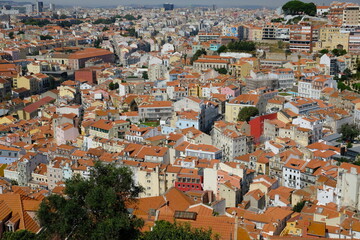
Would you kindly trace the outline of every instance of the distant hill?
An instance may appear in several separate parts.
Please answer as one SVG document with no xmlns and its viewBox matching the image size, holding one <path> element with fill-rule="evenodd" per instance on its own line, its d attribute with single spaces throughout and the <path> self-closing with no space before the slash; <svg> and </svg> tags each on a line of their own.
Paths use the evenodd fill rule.
<svg viewBox="0 0 360 240">
<path fill-rule="evenodd" d="M 0 6 L 6 5 L 19 6 L 30 4 L 32 4 L 32 2 L 23 2 L 7 1 L 0 1 Z"/>
</svg>

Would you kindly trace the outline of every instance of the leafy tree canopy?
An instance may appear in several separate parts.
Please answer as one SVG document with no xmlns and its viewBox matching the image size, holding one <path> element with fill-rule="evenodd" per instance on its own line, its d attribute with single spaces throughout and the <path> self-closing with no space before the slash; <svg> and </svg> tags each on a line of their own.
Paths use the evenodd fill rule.
<svg viewBox="0 0 360 240">
<path fill-rule="evenodd" d="M 241 109 L 238 115 L 238 120 L 241 121 L 249 121 L 251 117 L 258 115 L 259 113 L 258 109 L 255 107 L 245 107 Z"/>
<path fill-rule="evenodd" d="M 145 70 L 142 74 L 142 78 L 145 79 L 149 79 L 148 74 Z"/>
<path fill-rule="evenodd" d="M 52 36 L 48 35 L 41 35 L 40 38 L 40 40 L 51 40 L 54 38 Z"/>
<path fill-rule="evenodd" d="M 305 201 L 300 201 L 302 202 L 299 202 L 294 206 L 292 210 L 295 212 L 301 212 L 301 211 L 305 205 Z"/>
<path fill-rule="evenodd" d="M 327 49 L 323 49 L 318 52 L 323 55 L 324 54 L 330 53 L 329 52 L 329 50 Z"/>
<path fill-rule="evenodd" d="M 340 129 L 340 132 L 342 135 L 343 140 L 350 142 L 352 142 L 355 138 L 359 136 L 360 132 L 360 131 L 359 127 L 355 124 L 350 124 L 346 123 L 348 124 L 343 124 Z"/>
<path fill-rule="evenodd" d="M 4 234 L 2 238 L 2 240 L 33 240 L 40 239 L 40 237 L 36 235 L 36 234 L 26 230 L 19 230 L 15 232 L 4 232 Z"/>
<path fill-rule="evenodd" d="M 227 74 L 227 72 L 228 72 L 226 68 L 219 68 L 215 69 L 218 73 L 223 74 Z"/>
<path fill-rule="evenodd" d="M 337 84 L 337 88 L 342 91 L 347 90 L 351 91 L 351 90 L 350 86 L 345 85 L 342 81 L 338 81 Z"/>
<path fill-rule="evenodd" d="M 49 20 L 45 19 L 44 20 L 42 19 L 29 18 L 27 19 L 22 19 L 24 20 L 20 21 L 26 25 L 35 25 L 41 27 L 42 27 L 51 23 Z"/>
<path fill-rule="evenodd" d="M 125 19 L 129 21 L 135 20 L 138 19 L 133 16 L 134 15 L 127 14 L 124 16 Z"/>
<path fill-rule="evenodd" d="M 169 239 L 184 240 L 209 240 L 214 239 L 210 236 L 212 236 L 212 231 L 208 230 L 192 228 L 190 225 L 185 223 L 181 224 L 176 222 L 172 223 L 165 221 L 157 221 L 155 226 L 151 232 L 146 232 L 141 239 L 144 240 L 165 240 Z"/>
<path fill-rule="evenodd" d="M 73 25 L 78 25 L 84 22 L 82 21 L 77 19 L 75 20 L 70 21 L 72 22 L 68 21 L 62 21 L 57 23 L 58 26 L 66 28 L 64 27 L 71 27 Z"/>
<path fill-rule="evenodd" d="M 200 49 L 196 51 L 196 52 L 190 60 L 190 61 L 192 65 L 194 61 L 198 60 L 198 58 L 202 55 L 206 55 L 207 53 L 205 49 Z"/>
<path fill-rule="evenodd" d="M 256 50 L 256 44 L 254 42 L 250 41 L 238 41 L 234 42 L 230 42 L 227 46 L 227 49 L 230 51 L 235 52 L 244 51 L 248 52 Z"/>
<path fill-rule="evenodd" d="M 348 52 L 346 50 L 342 49 L 333 49 L 332 52 L 335 56 L 341 56 L 346 54 Z"/>
<path fill-rule="evenodd" d="M 13 39 L 14 37 L 14 32 L 10 32 L 8 35 L 10 39 Z"/>
<path fill-rule="evenodd" d="M 140 233 L 139 229 L 143 226 L 143 221 L 134 217 L 129 214 L 125 205 L 128 201 L 134 201 L 135 197 L 142 191 L 142 188 L 135 185 L 132 177 L 132 173 L 127 167 L 117 167 L 112 164 L 105 164 L 98 162 L 92 168 L 89 179 L 76 175 L 66 182 L 66 186 L 64 192 L 67 196 L 51 195 L 41 203 L 37 216 L 47 238 L 52 239 L 121 239 L 137 239 Z"/>
<path fill-rule="evenodd" d="M 219 47 L 217 51 L 219 54 L 223 52 L 226 52 L 227 51 L 227 47 L 223 45 Z"/>
<path fill-rule="evenodd" d="M 282 9 L 286 15 L 299 15 L 306 14 L 311 16 L 315 16 L 316 14 L 316 5 L 313 3 L 305 3 L 301 1 L 297 0 L 291 0 L 283 5 Z"/>
<path fill-rule="evenodd" d="M 111 18 L 104 19 L 102 18 L 98 19 L 93 22 L 93 24 L 111 24 L 116 22 L 116 18 L 115 17 L 111 17 Z"/>
</svg>

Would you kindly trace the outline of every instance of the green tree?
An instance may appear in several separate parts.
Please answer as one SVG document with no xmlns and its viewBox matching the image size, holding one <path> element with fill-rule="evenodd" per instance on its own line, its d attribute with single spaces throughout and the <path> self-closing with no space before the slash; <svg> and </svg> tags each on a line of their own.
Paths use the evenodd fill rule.
<svg viewBox="0 0 360 240">
<path fill-rule="evenodd" d="M 94 42 L 94 47 L 97 48 L 101 48 L 100 45 L 103 41 L 103 39 L 101 38 L 97 38 Z"/>
<path fill-rule="evenodd" d="M 108 31 L 109 29 L 106 25 L 102 30 L 102 32 Z"/>
<path fill-rule="evenodd" d="M 10 183 L 12 185 L 18 185 L 18 182 L 15 180 L 11 180 Z"/>
<path fill-rule="evenodd" d="M 126 35 L 133 37 L 138 38 L 138 34 L 135 30 L 135 28 L 129 28 L 125 30 L 129 33 Z"/>
<path fill-rule="evenodd" d="M 131 21 L 138 19 L 133 16 L 134 15 L 127 14 L 123 17 L 127 20 L 130 21 Z"/>
<path fill-rule="evenodd" d="M 78 25 L 84 22 L 82 21 L 77 19 L 70 22 L 71 21 L 62 21 L 57 23 L 57 25 L 62 27 L 65 28 L 71 27 L 73 25 Z"/>
<path fill-rule="evenodd" d="M 10 32 L 8 35 L 10 39 L 14 39 L 14 32 Z"/>
<path fill-rule="evenodd" d="M 306 14 L 311 16 L 315 16 L 316 14 L 316 5 L 313 3 L 305 3 L 301 1 L 297 0 L 291 0 L 283 5 L 282 8 L 285 14 L 290 15 L 299 15 Z"/>
<path fill-rule="evenodd" d="M 227 74 L 227 72 L 228 72 L 226 68 L 219 68 L 215 69 L 218 73 L 223 74 Z"/>
<path fill-rule="evenodd" d="M 111 24 L 116 22 L 116 18 L 114 17 L 112 17 L 107 19 L 101 18 L 100 18 L 94 21 L 93 24 Z"/>
<path fill-rule="evenodd" d="M 113 87 L 115 87 L 113 82 L 112 81 L 109 85 L 109 89 L 112 90 L 116 89 Z"/>
<path fill-rule="evenodd" d="M 255 107 L 245 107 L 243 108 L 239 111 L 238 118 L 239 121 L 249 121 L 251 117 L 255 116 L 259 114 L 259 110 Z"/>
<path fill-rule="evenodd" d="M 337 88 L 341 90 L 342 91 L 347 90 L 351 90 L 351 88 L 343 83 L 342 81 L 337 81 Z"/>
<path fill-rule="evenodd" d="M 343 71 L 343 75 L 342 76 L 343 80 L 347 80 L 351 79 L 352 75 L 352 73 L 350 69 L 348 68 L 347 68 Z"/>
<path fill-rule="evenodd" d="M 219 47 L 217 51 L 219 54 L 223 52 L 226 52 L 227 51 L 227 47 L 223 45 Z"/>
<path fill-rule="evenodd" d="M 206 55 L 207 53 L 205 49 L 203 48 L 198 50 L 197 50 L 195 54 L 194 54 L 190 60 L 190 64 L 192 65 L 194 61 L 198 60 L 198 58 L 202 55 Z"/>
<path fill-rule="evenodd" d="M 280 22 L 284 21 L 284 18 L 275 18 L 277 19 L 272 19 L 271 22 Z"/>
<path fill-rule="evenodd" d="M 282 41 L 278 41 L 277 44 L 279 49 L 283 49 L 284 47 L 284 42 Z"/>
<path fill-rule="evenodd" d="M 229 51 L 237 52 L 242 51 L 250 52 L 256 50 L 256 44 L 254 42 L 250 41 L 237 41 L 235 42 L 231 42 L 227 45 L 227 49 L 229 49 Z"/>
<path fill-rule="evenodd" d="M 318 52 L 321 54 L 321 55 L 329 53 L 329 50 L 327 49 L 323 49 Z"/>
<path fill-rule="evenodd" d="M 52 36 L 48 35 L 40 35 L 40 40 L 51 40 L 54 38 Z"/>
<path fill-rule="evenodd" d="M 335 56 L 341 56 L 346 54 L 348 52 L 346 50 L 342 49 L 333 49 L 332 52 Z"/>
<path fill-rule="evenodd" d="M 2 240 L 34 240 L 39 239 L 36 234 L 27 230 L 19 230 L 15 232 L 4 232 L 4 234 L 2 238 Z"/>
<path fill-rule="evenodd" d="M 295 212 L 301 212 L 301 211 L 305 205 L 305 201 L 300 201 L 302 202 L 298 202 L 295 206 L 294 205 L 292 210 Z"/>
<path fill-rule="evenodd" d="M 49 20 L 45 19 L 44 20 L 42 19 L 28 18 L 26 19 L 22 19 L 24 20 L 20 21 L 26 25 L 35 25 L 41 27 L 42 27 L 51 23 Z"/>
<path fill-rule="evenodd" d="M 172 223 L 165 221 L 157 221 L 152 231 L 150 232 L 145 232 L 141 240 L 166 240 L 170 239 L 179 240 L 209 240 L 213 239 L 212 236 L 212 232 L 210 229 L 208 230 L 193 228 L 187 223 L 177 223 L 179 222 Z"/>
<path fill-rule="evenodd" d="M 142 78 L 145 79 L 149 79 L 148 74 L 147 70 L 146 72 L 145 70 L 142 74 Z"/>
<path fill-rule="evenodd" d="M 340 132 L 342 135 L 343 140 L 348 142 L 352 142 L 355 138 L 359 136 L 360 132 L 360 131 L 359 127 L 355 124 L 351 124 L 347 123 L 348 124 L 343 124 L 340 129 Z"/>
<path fill-rule="evenodd" d="M 143 225 L 143 221 L 131 215 L 126 208 L 126 203 L 131 203 L 143 189 L 135 184 L 133 179 L 131 170 L 126 167 L 118 167 L 113 164 L 104 164 L 100 162 L 96 162 L 94 167 L 91 169 L 89 178 L 85 179 L 79 175 L 75 175 L 71 179 L 66 181 L 64 192 L 67 196 L 51 195 L 43 200 L 40 206 L 37 216 L 44 233 L 48 239 L 126 239 L 137 239 L 140 234 L 140 229 Z"/>
</svg>

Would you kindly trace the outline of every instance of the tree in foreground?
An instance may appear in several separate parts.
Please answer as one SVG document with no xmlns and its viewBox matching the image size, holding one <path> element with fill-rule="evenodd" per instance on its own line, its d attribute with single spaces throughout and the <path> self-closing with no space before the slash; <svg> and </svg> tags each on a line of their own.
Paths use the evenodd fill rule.
<svg viewBox="0 0 360 240">
<path fill-rule="evenodd" d="M 359 136 L 360 132 L 360 131 L 359 127 L 355 124 L 347 124 L 349 123 L 342 125 L 340 129 L 340 133 L 342 134 L 342 137 L 344 141 L 352 142 L 355 138 Z"/>
<path fill-rule="evenodd" d="M 168 240 L 172 239 L 177 240 L 207 240 L 218 239 L 218 235 L 212 238 L 212 230 L 206 230 L 198 228 L 192 228 L 189 223 L 177 223 L 179 222 L 172 223 L 165 221 L 157 221 L 152 231 L 150 232 L 145 232 L 141 239 L 142 240 Z"/>
<path fill-rule="evenodd" d="M 104 164 L 97 162 L 92 170 L 89 178 L 85 179 L 78 175 L 67 181 L 64 192 L 66 196 L 51 195 L 44 200 L 41 204 L 37 215 L 47 239 L 137 239 L 140 235 L 140 229 L 143 225 L 143 221 L 129 214 L 126 207 L 126 203 L 134 201 L 136 196 L 142 191 L 141 187 L 136 186 L 132 178 L 132 173 L 127 167 L 117 167 L 112 164 Z"/>
<path fill-rule="evenodd" d="M 305 205 L 305 201 L 300 201 L 302 202 L 299 202 L 295 205 L 294 205 L 292 210 L 295 212 L 301 212 L 303 208 Z"/>
<path fill-rule="evenodd" d="M 238 118 L 239 121 L 249 121 L 251 117 L 258 115 L 259 113 L 258 109 L 255 107 L 245 107 L 243 108 L 239 111 Z"/>
<path fill-rule="evenodd" d="M 5 232 L 2 238 L 2 240 L 33 240 L 42 239 L 34 233 L 26 230 L 19 230 L 15 232 Z"/>
</svg>

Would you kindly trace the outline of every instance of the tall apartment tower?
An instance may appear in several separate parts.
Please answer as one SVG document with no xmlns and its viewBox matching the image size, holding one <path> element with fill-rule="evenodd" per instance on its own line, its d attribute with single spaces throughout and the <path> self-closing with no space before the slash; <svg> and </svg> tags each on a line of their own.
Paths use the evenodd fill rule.
<svg viewBox="0 0 360 240">
<path fill-rule="evenodd" d="M 43 2 L 41 1 L 37 1 L 35 5 L 35 9 L 37 13 L 43 12 Z"/>
<path fill-rule="evenodd" d="M 50 3 L 49 6 L 49 10 L 51 11 L 55 11 L 55 4 L 54 3 Z"/>
<path fill-rule="evenodd" d="M 164 11 L 170 11 L 174 9 L 174 4 L 170 3 L 166 3 L 162 5 L 164 6 L 162 7 L 166 10 Z"/>
<path fill-rule="evenodd" d="M 345 26 L 360 26 L 360 6 L 352 5 L 354 6 L 349 6 L 344 8 L 343 13 L 343 23 L 341 23 Z"/>
</svg>

